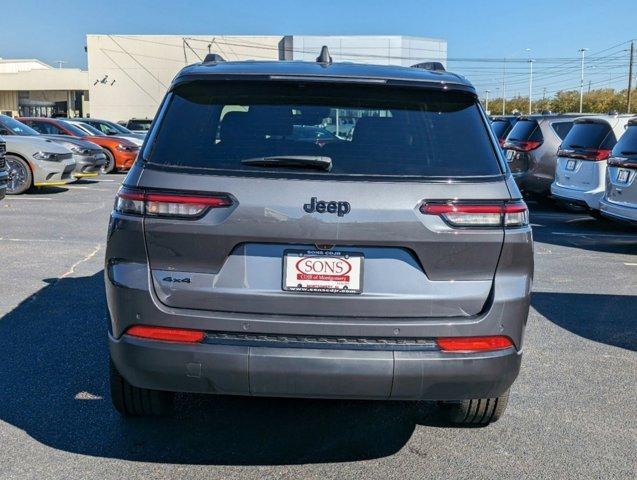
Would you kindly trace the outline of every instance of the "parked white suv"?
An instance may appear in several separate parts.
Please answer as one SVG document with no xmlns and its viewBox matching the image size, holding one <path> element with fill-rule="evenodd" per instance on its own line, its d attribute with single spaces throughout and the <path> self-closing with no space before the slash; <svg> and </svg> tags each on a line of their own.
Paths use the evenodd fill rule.
<svg viewBox="0 0 637 480">
<path fill-rule="evenodd" d="M 613 148 L 623 133 L 631 115 L 597 115 L 577 118 L 558 151 L 555 179 L 551 186 L 552 195 L 565 203 L 584 207 L 596 216 L 600 208 L 599 203 L 605 192 L 607 160 Z"/>
<path fill-rule="evenodd" d="M 62 185 L 74 181 L 73 174 L 75 163 L 72 152 L 54 141 L 33 137 L 13 135 L 8 135 L 3 138 L 6 143 L 6 164 L 8 172 L 7 195 L 14 195 L 23 193 L 32 187 Z"/>
</svg>

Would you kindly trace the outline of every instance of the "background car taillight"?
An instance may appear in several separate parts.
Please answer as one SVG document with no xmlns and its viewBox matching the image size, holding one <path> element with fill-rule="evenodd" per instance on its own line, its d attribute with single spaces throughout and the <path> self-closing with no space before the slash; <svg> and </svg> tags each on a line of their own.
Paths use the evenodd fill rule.
<svg viewBox="0 0 637 480">
<path fill-rule="evenodd" d="M 115 211 L 128 214 L 165 217 L 197 218 L 211 208 L 229 207 L 233 203 L 231 198 L 226 195 L 196 195 L 169 193 L 147 192 L 122 187 L 118 192 L 114 207 Z"/>
<path fill-rule="evenodd" d="M 524 152 L 528 152 L 533 150 L 539 147 L 543 143 L 540 141 L 516 141 L 514 142 L 505 142 L 504 147 L 506 149 L 510 149 Z"/>
<path fill-rule="evenodd" d="M 524 202 L 518 201 L 497 203 L 489 203 L 443 202 L 426 202 L 421 205 L 420 210 L 422 214 L 440 216 L 447 224 L 453 227 L 502 227 L 511 228 L 525 226 L 529 224 L 528 208 Z"/>
<path fill-rule="evenodd" d="M 558 149 L 558 156 L 570 158 L 585 159 L 585 160 L 602 161 L 606 160 L 610 157 L 611 151 L 610 149 L 604 149 L 587 148 L 579 150 L 581 149 L 574 150 L 568 149 Z"/>
</svg>

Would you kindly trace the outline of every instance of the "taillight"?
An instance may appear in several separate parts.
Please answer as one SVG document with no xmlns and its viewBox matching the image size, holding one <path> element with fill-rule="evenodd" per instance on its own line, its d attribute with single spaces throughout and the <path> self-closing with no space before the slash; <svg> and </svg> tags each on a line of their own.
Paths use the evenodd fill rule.
<svg viewBox="0 0 637 480">
<path fill-rule="evenodd" d="M 161 341 L 184 343 L 201 343 L 205 337 L 204 331 L 177 328 L 153 326 L 136 325 L 129 328 L 125 333 L 128 335 L 140 338 Z"/>
<path fill-rule="evenodd" d="M 525 152 L 528 152 L 538 148 L 542 143 L 541 141 L 522 141 L 506 142 L 505 140 L 504 148 L 509 149 Z"/>
<path fill-rule="evenodd" d="M 159 216 L 191 218 L 197 218 L 210 208 L 230 207 L 233 203 L 230 197 L 226 195 L 199 195 L 151 192 L 140 191 L 122 187 L 117 194 L 114 208 L 117 212 L 136 215 Z"/>
<path fill-rule="evenodd" d="M 424 202 L 420 208 L 422 214 L 439 216 L 449 225 L 453 227 L 505 227 L 509 228 L 525 226 L 529 224 L 528 208 L 523 201 L 492 203 L 444 202 Z"/>
<path fill-rule="evenodd" d="M 570 158 L 585 159 L 583 160 L 602 161 L 607 160 L 610 156 L 612 150 L 606 149 L 585 148 L 583 149 L 572 150 L 570 149 L 558 149 L 558 156 Z"/>
<path fill-rule="evenodd" d="M 466 353 L 503 350 L 514 346 L 510 338 L 505 336 L 478 336 L 476 337 L 449 337 L 436 339 L 436 343 L 441 350 L 445 352 Z"/>
</svg>

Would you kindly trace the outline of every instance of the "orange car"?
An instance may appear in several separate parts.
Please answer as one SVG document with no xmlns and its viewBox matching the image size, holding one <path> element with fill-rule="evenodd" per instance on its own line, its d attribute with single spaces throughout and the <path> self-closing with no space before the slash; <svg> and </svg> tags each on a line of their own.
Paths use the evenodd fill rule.
<svg viewBox="0 0 637 480">
<path fill-rule="evenodd" d="M 108 173 L 114 170 L 126 170 L 131 168 L 136 158 L 140 148 L 129 140 L 115 136 L 97 135 L 91 135 L 80 128 L 64 120 L 52 118 L 34 117 L 22 117 L 16 119 L 42 134 L 53 135 L 58 135 L 78 137 L 98 145 L 103 149 L 106 155 L 107 159 L 105 164 L 102 168 L 102 173 Z"/>
</svg>

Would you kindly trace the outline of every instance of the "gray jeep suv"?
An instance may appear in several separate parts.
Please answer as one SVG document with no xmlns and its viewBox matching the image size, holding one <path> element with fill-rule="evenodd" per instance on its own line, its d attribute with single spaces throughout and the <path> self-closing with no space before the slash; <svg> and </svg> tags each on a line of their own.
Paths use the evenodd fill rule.
<svg viewBox="0 0 637 480">
<path fill-rule="evenodd" d="M 519 371 L 533 272 L 532 238 L 528 213 L 473 88 L 464 78 L 440 70 L 334 63 L 323 53 L 316 62 L 225 62 L 217 57 L 183 69 L 172 83 L 135 164 L 118 192 L 108 231 L 105 278 L 110 318 L 111 393 L 115 409 L 126 415 L 166 414 L 170 409 L 174 392 L 324 398 L 396 400 L 436 400 L 452 421 L 482 425 L 497 420 L 505 408 L 509 390 Z M 323 145 L 296 139 L 294 126 L 320 126 L 336 122 L 341 115 L 355 120 L 352 135 Z"/>
</svg>

